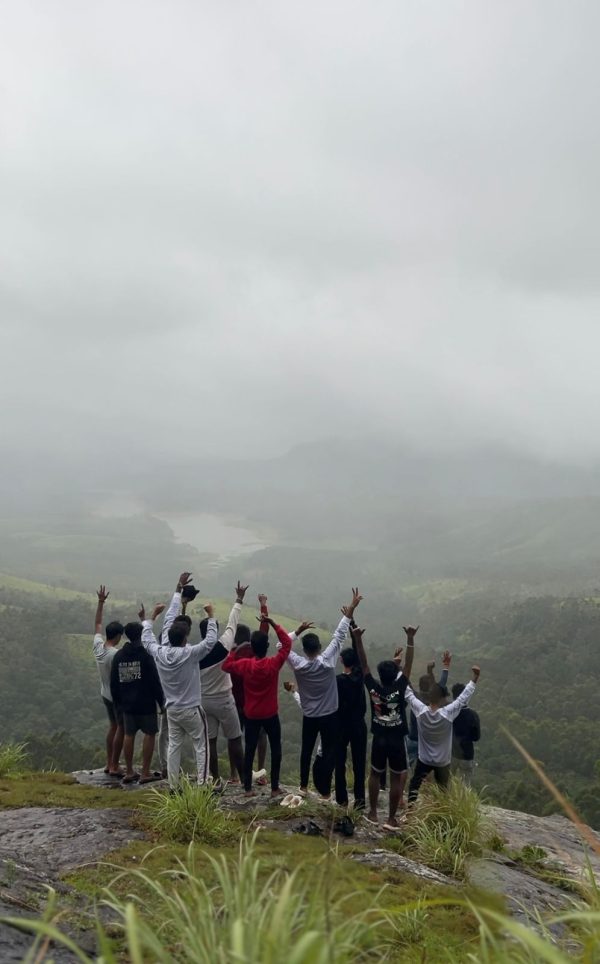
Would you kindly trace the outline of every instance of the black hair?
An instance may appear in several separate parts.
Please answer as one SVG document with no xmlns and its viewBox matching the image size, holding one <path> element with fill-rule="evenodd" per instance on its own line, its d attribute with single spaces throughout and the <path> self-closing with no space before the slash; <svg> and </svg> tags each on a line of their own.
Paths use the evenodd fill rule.
<svg viewBox="0 0 600 964">
<path fill-rule="evenodd" d="M 207 632 L 208 625 L 209 619 L 205 618 L 200 621 L 199 626 L 201 638 L 205 639 Z M 217 623 L 217 631 L 219 627 L 218 620 Z"/>
<path fill-rule="evenodd" d="M 391 660 L 383 660 L 377 666 L 377 671 L 382 685 L 387 686 L 393 685 L 398 675 L 398 668 L 395 662 Z"/>
<path fill-rule="evenodd" d="M 260 630 L 252 631 L 250 642 L 251 642 L 251 646 L 255 656 L 261 658 L 265 656 L 268 650 L 269 642 L 268 635 Z"/>
<path fill-rule="evenodd" d="M 118 621 L 112 621 L 106 625 L 105 630 L 107 640 L 113 641 L 117 637 L 123 634 L 124 628 L 122 624 Z"/>
<path fill-rule="evenodd" d="M 427 674 L 419 677 L 419 691 L 424 694 L 428 694 L 430 689 L 431 683 L 431 677 Z"/>
<path fill-rule="evenodd" d="M 320 651 L 321 647 L 319 636 L 314 633 L 306 633 L 302 638 L 302 645 L 305 652 L 310 655 L 315 655 Z"/>
<path fill-rule="evenodd" d="M 124 632 L 128 640 L 133 643 L 140 643 L 142 632 L 142 624 L 138 622 L 128 622 L 124 628 Z"/>
<path fill-rule="evenodd" d="M 192 626 L 192 621 L 190 617 L 186 614 L 182 614 L 175 617 L 173 624 L 178 622 L 184 624 L 188 627 L 188 634 L 191 630 Z"/>
<path fill-rule="evenodd" d="M 186 625 L 182 620 L 179 621 L 175 620 L 168 631 L 168 638 L 171 646 L 178 647 L 185 645 L 189 631 Z"/>
<path fill-rule="evenodd" d="M 456 682 L 452 688 L 452 696 L 454 700 L 463 692 L 465 688 L 465 684 Z"/>
<path fill-rule="evenodd" d="M 358 657 L 354 649 L 349 646 L 341 651 L 340 657 L 343 665 L 347 668 L 352 668 L 358 666 Z"/>
<path fill-rule="evenodd" d="M 251 632 L 250 627 L 244 624 L 239 624 L 236 630 L 234 641 L 235 645 L 238 646 L 250 642 L 251 636 Z"/>
</svg>

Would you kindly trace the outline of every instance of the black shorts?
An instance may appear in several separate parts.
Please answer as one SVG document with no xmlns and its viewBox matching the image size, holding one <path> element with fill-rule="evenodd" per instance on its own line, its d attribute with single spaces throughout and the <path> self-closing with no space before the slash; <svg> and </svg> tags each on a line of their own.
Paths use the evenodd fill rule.
<svg viewBox="0 0 600 964">
<path fill-rule="evenodd" d="M 124 727 L 124 731 L 127 736 L 134 736 L 139 729 L 146 735 L 155 735 L 158 731 L 158 721 L 156 712 L 149 714 L 131 714 L 123 713 Z"/>
<path fill-rule="evenodd" d="M 371 753 L 371 769 L 377 773 L 384 773 L 388 764 L 391 773 L 404 773 L 408 768 L 404 735 L 383 732 L 385 733 L 373 733 Z"/>
<path fill-rule="evenodd" d="M 117 709 L 112 701 L 102 697 L 105 708 L 111 725 L 123 725 L 123 714 Z"/>
</svg>

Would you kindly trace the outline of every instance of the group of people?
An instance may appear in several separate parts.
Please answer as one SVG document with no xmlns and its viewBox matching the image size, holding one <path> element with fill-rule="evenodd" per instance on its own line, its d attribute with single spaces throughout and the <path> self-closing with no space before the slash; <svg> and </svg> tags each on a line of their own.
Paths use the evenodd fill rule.
<svg viewBox="0 0 600 964">
<path fill-rule="evenodd" d="M 280 785 L 282 743 L 279 710 L 279 676 L 287 662 L 296 681 L 283 683 L 302 711 L 299 796 L 308 794 L 310 777 L 321 799 L 330 799 L 333 785 L 337 804 L 349 804 L 346 774 L 348 749 L 352 760 L 354 808 L 364 810 L 367 821 L 378 822 L 378 801 L 389 770 L 389 807 L 385 828 L 396 829 L 409 773 L 408 802 L 416 800 L 422 782 L 431 773 L 439 785 L 446 786 L 453 768 L 469 783 L 474 765 L 474 744 L 479 738 L 479 718 L 467 705 L 479 680 L 480 669 L 474 665 L 470 683 L 454 685 L 451 700 L 446 685 L 452 656 L 444 652 L 442 676 L 436 682 L 431 662 L 415 693 L 410 683 L 418 627 L 406 626 L 406 654 L 398 648 L 392 658 L 379 662 L 373 675 L 364 645 L 364 630 L 358 627 L 353 616 L 363 597 L 355 587 L 329 644 L 324 649 L 312 623 L 304 622 L 291 634 L 270 617 L 266 596 L 259 595 L 258 629 L 239 623 L 247 587 L 239 583 L 225 630 L 221 634 L 211 603 L 205 605 L 197 642 L 190 642 L 193 624 L 186 610 L 198 594 L 187 571 L 181 574 L 168 607 L 159 602 L 148 615 L 142 606 L 137 622 L 108 622 L 102 635 L 103 609 L 109 594 L 103 584 L 98 591 L 93 649 L 101 677 L 101 694 L 109 720 L 106 742 L 106 774 L 125 783 L 146 783 L 166 778 L 173 793 L 179 786 L 183 743 L 188 736 L 194 749 L 198 784 L 221 785 L 217 744 L 220 729 L 227 742 L 232 782 L 241 782 L 247 797 L 256 794 L 255 784 L 267 783 L 264 766 L 269 743 L 271 797 L 285 794 Z M 133 764 L 135 737 L 139 730 L 143 735 L 141 772 L 136 774 Z M 371 711 L 371 767 L 367 781 L 367 701 Z M 151 770 L 157 733 L 160 771 Z M 154 623 L 164 611 L 162 630 L 157 637 Z M 275 652 L 269 655 L 271 628 L 276 636 Z M 299 641 L 301 652 L 291 648 Z M 258 752 L 258 772 L 253 771 Z M 119 766 L 123 754 L 125 771 Z"/>
</svg>

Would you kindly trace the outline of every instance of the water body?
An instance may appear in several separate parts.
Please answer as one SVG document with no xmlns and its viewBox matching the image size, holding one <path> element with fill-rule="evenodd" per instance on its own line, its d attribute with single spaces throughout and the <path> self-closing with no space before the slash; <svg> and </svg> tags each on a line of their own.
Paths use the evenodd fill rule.
<svg viewBox="0 0 600 964">
<path fill-rule="evenodd" d="M 173 532 L 177 541 L 188 543 L 201 553 L 212 553 L 224 558 L 245 553 L 250 553 L 266 547 L 267 543 L 254 531 L 229 523 L 221 516 L 205 513 L 170 513 L 152 513 L 156 517 L 167 523 Z"/>
</svg>

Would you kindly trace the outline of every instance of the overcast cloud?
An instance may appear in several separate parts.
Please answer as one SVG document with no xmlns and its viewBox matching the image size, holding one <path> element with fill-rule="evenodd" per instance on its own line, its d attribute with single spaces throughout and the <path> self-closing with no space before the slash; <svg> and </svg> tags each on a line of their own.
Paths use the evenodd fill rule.
<svg viewBox="0 0 600 964">
<path fill-rule="evenodd" d="M 600 282 L 600 62 L 597 52 L 600 6 L 591 2 L 406 2 L 236 2 L 14 0 L 0 3 L 1 218 L 0 223 L 1 398 L 11 414 L 2 427 L 4 445 L 119 453 L 163 450 L 168 440 L 206 454 L 283 451 L 296 442 L 340 434 L 385 433 L 433 448 L 492 440 L 540 454 L 579 459 L 600 456 L 598 381 Z"/>
</svg>

